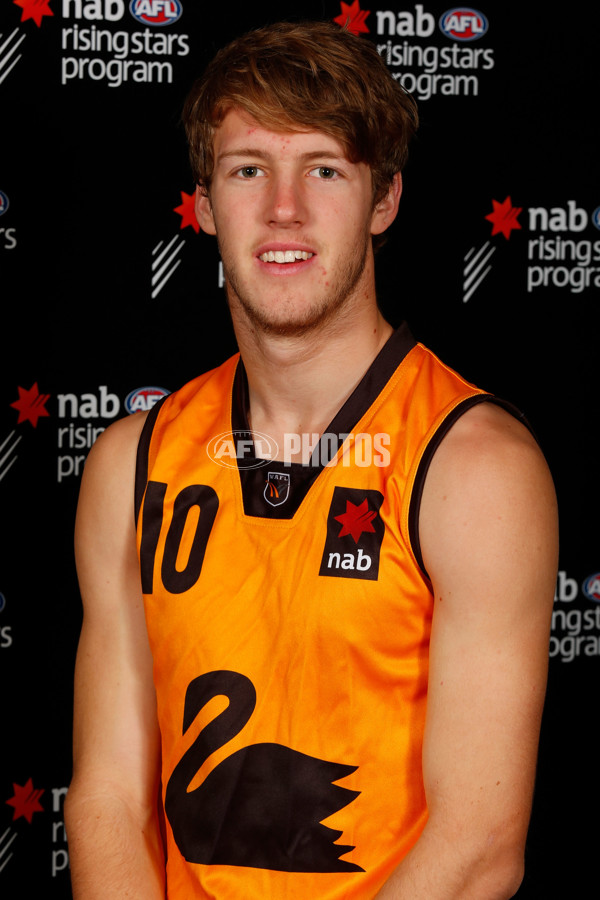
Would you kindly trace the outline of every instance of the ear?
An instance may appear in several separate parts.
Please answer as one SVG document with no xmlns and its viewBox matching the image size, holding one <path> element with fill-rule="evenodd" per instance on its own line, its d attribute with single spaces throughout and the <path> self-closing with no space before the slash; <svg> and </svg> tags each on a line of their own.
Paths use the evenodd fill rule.
<svg viewBox="0 0 600 900">
<path fill-rule="evenodd" d="M 195 212 L 198 223 L 204 232 L 211 235 L 215 235 L 216 231 L 210 199 L 204 185 L 197 185 L 195 197 Z"/>
<path fill-rule="evenodd" d="M 391 225 L 397 215 L 402 189 L 402 180 L 401 173 L 399 172 L 394 175 L 392 183 L 388 192 L 384 198 L 376 205 L 373 211 L 371 223 L 371 234 L 381 234 Z"/>
</svg>

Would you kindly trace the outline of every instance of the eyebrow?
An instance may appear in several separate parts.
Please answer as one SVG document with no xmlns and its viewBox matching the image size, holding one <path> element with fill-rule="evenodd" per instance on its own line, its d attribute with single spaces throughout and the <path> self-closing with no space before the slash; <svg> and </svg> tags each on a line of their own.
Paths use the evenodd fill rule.
<svg viewBox="0 0 600 900">
<path fill-rule="evenodd" d="M 273 154 L 261 148 L 245 147 L 235 148 L 219 154 L 216 160 L 217 163 L 232 158 L 247 157 L 257 159 L 268 160 L 272 158 Z M 308 162 L 320 159 L 324 159 L 342 161 L 347 161 L 345 156 L 341 155 L 330 149 L 324 149 L 306 152 L 299 155 L 299 159 Z"/>
</svg>

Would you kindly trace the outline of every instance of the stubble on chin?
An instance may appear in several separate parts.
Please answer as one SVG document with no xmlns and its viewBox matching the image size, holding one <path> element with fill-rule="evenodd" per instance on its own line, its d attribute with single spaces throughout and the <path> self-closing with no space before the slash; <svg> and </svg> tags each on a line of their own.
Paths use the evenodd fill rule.
<svg viewBox="0 0 600 900">
<path fill-rule="evenodd" d="M 226 291 L 231 314 L 234 322 L 240 317 L 255 331 L 265 336 L 302 337 L 311 333 L 327 324 L 344 310 L 353 296 L 365 269 L 368 249 L 368 244 L 365 240 L 361 253 L 347 263 L 345 268 L 335 280 L 332 291 L 317 301 L 308 304 L 300 310 L 294 310 L 294 301 L 283 293 L 275 309 L 263 309 L 253 300 L 237 275 L 234 267 L 228 266 L 226 258 L 221 254 L 224 270 Z"/>
</svg>

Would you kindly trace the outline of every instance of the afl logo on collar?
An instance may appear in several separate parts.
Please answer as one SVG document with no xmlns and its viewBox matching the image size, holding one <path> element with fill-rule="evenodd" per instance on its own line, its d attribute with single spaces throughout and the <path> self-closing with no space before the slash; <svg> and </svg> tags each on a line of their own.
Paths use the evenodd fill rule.
<svg viewBox="0 0 600 900">
<path fill-rule="evenodd" d="M 282 505 L 288 499 L 290 492 L 290 474 L 280 472 L 268 471 L 264 488 L 263 495 L 267 503 L 274 507 Z"/>
</svg>

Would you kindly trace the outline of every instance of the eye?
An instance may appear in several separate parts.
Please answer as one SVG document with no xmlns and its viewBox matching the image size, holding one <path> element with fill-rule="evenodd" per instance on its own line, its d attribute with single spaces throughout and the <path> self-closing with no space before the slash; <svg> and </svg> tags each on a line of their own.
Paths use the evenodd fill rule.
<svg viewBox="0 0 600 900">
<path fill-rule="evenodd" d="M 327 166 L 319 166 L 309 172 L 311 176 L 326 180 L 333 180 L 339 176 L 339 172 L 335 169 L 331 167 Z"/>
<path fill-rule="evenodd" d="M 262 176 L 264 175 L 264 171 L 257 166 L 251 165 L 247 165 L 249 166 L 244 166 L 237 170 L 236 174 L 240 177 L 244 179 L 251 179 Z"/>
</svg>

